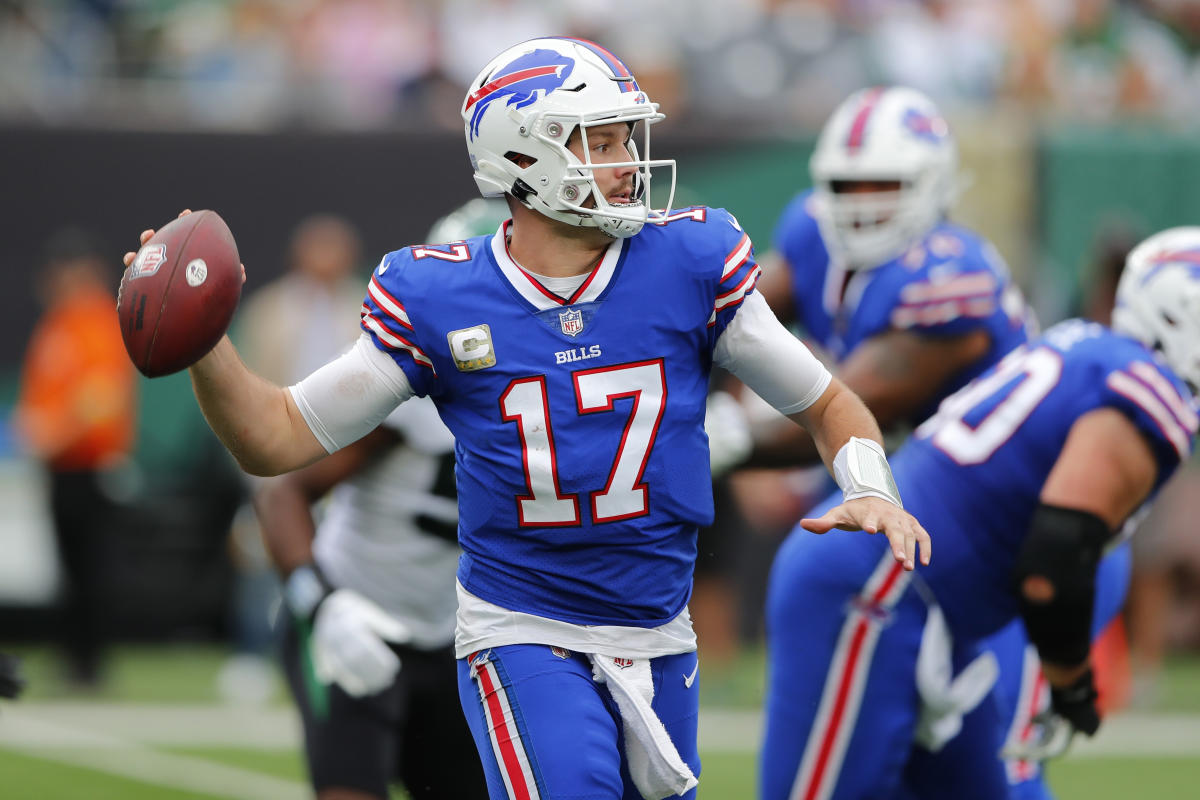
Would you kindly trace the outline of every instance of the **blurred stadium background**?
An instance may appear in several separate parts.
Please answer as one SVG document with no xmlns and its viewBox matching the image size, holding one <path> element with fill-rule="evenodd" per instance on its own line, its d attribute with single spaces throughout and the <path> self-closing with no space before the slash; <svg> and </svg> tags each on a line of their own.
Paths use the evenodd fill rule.
<svg viewBox="0 0 1200 800">
<path fill-rule="evenodd" d="M 60 575 L 39 466 L 23 452 L 10 424 L 24 350 L 39 312 L 32 287 L 54 233 L 68 226 L 89 230 L 110 256 L 114 289 L 121 253 L 184 207 L 217 209 L 234 230 L 248 272 L 247 294 L 285 272 L 287 238 L 300 220 L 319 211 L 350 219 L 362 238 L 362 280 L 382 253 L 420 240 L 432 222 L 474 194 L 457 114 L 464 85 L 486 58 L 513 42 L 550 32 L 595 38 L 622 56 L 669 117 L 656 131 L 655 152 L 680 162 L 678 204 L 703 203 L 733 209 L 763 252 L 769 246 L 775 217 L 792 194 L 808 185 L 807 158 L 819 124 L 845 95 L 864 84 L 906 83 L 930 94 L 950 117 L 972 183 L 955 216 L 996 242 L 1045 324 L 1089 310 L 1132 242 L 1156 229 L 1200 220 L 1200 0 L 567 0 L 0 0 L 0 276 L 0 587 L 0 650 L 22 655 L 29 689 L 18 703 L 0 705 L 0 796 L 17 798 L 297 798 L 306 796 L 295 721 L 277 678 L 261 662 L 263 635 L 254 628 L 272 588 L 245 578 L 262 572 L 261 557 L 235 514 L 244 496 L 243 480 L 200 418 L 185 374 L 141 383 L 135 453 L 108 488 L 122 511 L 104 573 L 107 630 L 114 643 L 101 681 L 71 682 L 54 648 Z M 1193 798 L 1200 781 L 1200 558 L 1200 479 L 1194 463 L 1147 525 L 1125 629 L 1132 648 L 1117 712 L 1098 738 L 1050 770 L 1061 798 Z M 739 589 L 738 654 L 704 675 L 705 799 L 751 797 L 762 677 L 757 605 L 764 565 L 783 531 L 775 520 L 754 520 L 722 576 Z"/>
</svg>

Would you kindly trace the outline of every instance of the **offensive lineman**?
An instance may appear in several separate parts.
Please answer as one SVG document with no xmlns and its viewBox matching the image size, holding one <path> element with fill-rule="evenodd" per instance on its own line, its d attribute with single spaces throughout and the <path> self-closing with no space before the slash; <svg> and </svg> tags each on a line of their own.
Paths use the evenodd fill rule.
<svg viewBox="0 0 1200 800">
<path fill-rule="evenodd" d="M 1182 228 L 1154 235 L 1131 253 L 1120 285 L 1112 329 L 1081 320 L 1066 321 L 1006 356 L 998 365 L 947 399 L 892 460 L 907 503 L 930 525 L 939 543 L 939 561 L 916 576 L 893 570 L 869 539 L 850 536 L 811 537 L 798 528 L 784 544 L 772 572 L 767 609 L 770 669 L 766 744 L 762 756 L 762 797 L 843 800 L 854 798 L 1007 798 L 1009 786 L 997 754 L 1002 743 L 999 703 L 975 704 L 990 681 L 980 651 L 985 639 L 1020 618 L 1037 648 L 1050 689 L 1059 752 L 1076 730 L 1092 735 L 1100 725 L 1089 657 L 1097 564 L 1128 519 L 1157 492 L 1191 450 L 1197 426 L 1194 395 L 1200 374 L 1200 228 Z M 893 677 L 900 674 L 915 678 L 898 691 Z M 930 749 L 912 748 L 913 741 L 934 744 Z M 803 529 L 824 529 L 805 520 Z"/>
<path fill-rule="evenodd" d="M 939 403 L 1037 332 L 1037 324 L 995 247 L 978 234 L 947 219 L 961 188 L 955 137 L 935 104 L 922 93 L 905 87 L 877 87 L 854 92 L 835 111 L 823 128 L 809 166 L 815 189 L 799 193 L 785 209 L 776 227 L 774 252 L 764 260 L 764 276 L 758 288 L 782 321 L 795 321 L 837 361 L 837 376 L 863 399 L 885 432 L 917 425 L 934 411 Z M 987 643 L 1001 668 L 996 693 L 1008 709 L 1000 726 L 1015 739 L 1032 734 L 1030 709 L 1041 681 L 1035 655 L 1029 654 L 1021 623 L 1015 622 Z M 1121 610 L 1128 581 L 1131 549 L 1124 544 L 1102 561 L 1095 619 L 1098 632 Z M 779 425 L 757 443 L 753 457 L 758 466 L 816 460 L 811 438 L 795 426 Z M 1013 800 L 1031 800 L 1050 796 L 1036 761 L 1007 763 Z"/>
</svg>

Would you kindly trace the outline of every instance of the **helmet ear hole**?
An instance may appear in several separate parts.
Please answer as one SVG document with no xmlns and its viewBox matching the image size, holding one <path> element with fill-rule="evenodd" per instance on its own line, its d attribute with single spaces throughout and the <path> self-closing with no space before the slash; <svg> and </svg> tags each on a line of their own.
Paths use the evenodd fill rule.
<svg viewBox="0 0 1200 800">
<path fill-rule="evenodd" d="M 504 158 L 515 164 L 522 169 L 526 169 L 537 163 L 538 159 L 532 156 L 514 151 L 509 151 L 504 154 Z"/>
</svg>

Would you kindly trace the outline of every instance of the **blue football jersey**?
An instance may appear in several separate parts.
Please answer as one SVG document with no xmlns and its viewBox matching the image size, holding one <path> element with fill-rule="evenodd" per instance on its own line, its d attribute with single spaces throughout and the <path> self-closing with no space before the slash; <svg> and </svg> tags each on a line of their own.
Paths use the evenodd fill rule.
<svg viewBox="0 0 1200 800">
<path fill-rule="evenodd" d="M 811 210 L 812 191 L 799 194 L 786 208 L 776 228 L 774 246 L 791 268 L 796 317 L 809 335 L 840 362 L 865 341 L 890 329 L 908 330 L 932 337 L 962 336 L 976 330 L 985 330 L 992 340 L 988 354 L 954 376 L 936 399 L 913 417 L 916 423 L 934 411 L 937 401 L 964 385 L 1014 347 L 1027 340 L 1035 323 L 1002 258 L 988 242 L 967 229 L 944 221 L 901 257 L 870 270 L 848 271 L 830 256 Z"/>
<path fill-rule="evenodd" d="M 1039 501 L 1040 492 L 1076 420 L 1091 411 L 1108 406 L 1125 414 L 1146 438 L 1159 464 L 1155 492 L 1190 454 L 1197 428 L 1196 402 L 1184 384 L 1142 344 L 1089 321 L 1071 320 L 1052 327 L 1044 336 L 1014 350 L 984 375 L 946 400 L 891 460 L 906 505 L 916 511 L 936 544 L 937 558 L 922 570 L 957 632 L 986 634 L 1014 617 L 1016 598 L 1009 584 L 1011 569 Z"/>
<path fill-rule="evenodd" d="M 363 325 L 377 346 L 397 362 L 418 394 L 431 396 L 455 439 L 462 556 L 457 577 L 470 593 L 503 607 L 579 624 L 660 625 L 676 617 L 689 599 L 697 529 L 713 517 L 707 441 L 702 425 L 714 345 L 759 276 L 749 238 L 726 210 L 695 207 L 673 213 L 629 239 L 615 240 L 582 285 L 567 299 L 548 290 L 509 256 L 505 225 L 497 234 L 444 245 L 411 247 L 388 254 L 373 274 L 363 309 Z"/>
</svg>

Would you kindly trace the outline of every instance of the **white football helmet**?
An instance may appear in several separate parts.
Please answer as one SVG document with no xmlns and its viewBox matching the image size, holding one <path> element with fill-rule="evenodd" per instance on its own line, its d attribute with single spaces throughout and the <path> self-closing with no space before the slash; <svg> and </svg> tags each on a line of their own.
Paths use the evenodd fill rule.
<svg viewBox="0 0 1200 800">
<path fill-rule="evenodd" d="M 1153 235 L 1134 248 L 1129 255 L 1117 288 L 1116 303 L 1112 316 L 1112 329 L 1136 339 L 1159 352 L 1169 367 L 1190 386 L 1194 395 L 1200 388 L 1200 226 L 1171 228 Z"/>
<path fill-rule="evenodd" d="M 668 209 L 675 187 L 674 160 L 649 160 L 649 125 L 664 119 L 622 62 L 599 45 L 580 39 L 554 37 L 531 40 L 507 49 L 488 64 L 473 81 L 462 107 L 467 145 L 477 185 L 484 197 L 498 197 L 507 193 L 542 215 L 573 225 L 597 227 L 610 236 L 624 238 L 638 233 L 648 218 L 650 167 L 670 168 L 671 181 Z M 592 165 L 586 141 L 587 128 L 616 122 L 640 123 L 643 136 L 642 157 L 632 139 L 629 143 L 632 161 Z M 610 204 L 597 186 L 593 171 L 616 167 L 637 167 L 632 198 L 628 204 Z M 565 146 L 576 128 L 584 138 L 582 161 Z M 513 159 L 519 155 L 533 160 L 522 168 Z"/>
<path fill-rule="evenodd" d="M 501 224 L 511 216 L 507 205 L 503 200 L 475 197 L 436 221 L 426 236 L 426 243 L 444 243 L 461 241 L 475 236 L 495 233 Z"/>
<path fill-rule="evenodd" d="M 957 148 L 948 126 L 931 99 L 914 89 L 896 87 L 859 90 L 842 103 L 824 126 L 809 166 L 814 185 L 814 214 L 831 254 L 843 260 L 851 270 L 877 267 L 901 255 L 943 219 L 959 191 Z M 899 190 L 864 193 L 838 192 L 840 181 L 898 181 Z"/>
</svg>

